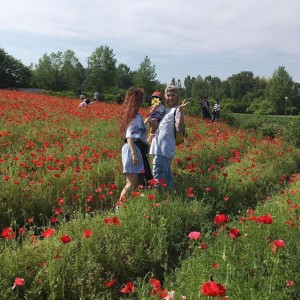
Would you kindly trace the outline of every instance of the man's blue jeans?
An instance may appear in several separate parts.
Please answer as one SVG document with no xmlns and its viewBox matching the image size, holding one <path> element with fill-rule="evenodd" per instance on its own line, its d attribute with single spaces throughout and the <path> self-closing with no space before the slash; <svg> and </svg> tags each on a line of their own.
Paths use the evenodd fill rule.
<svg viewBox="0 0 300 300">
<path fill-rule="evenodd" d="M 162 179 L 165 181 L 163 182 L 167 184 L 167 187 L 171 188 L 174 187 L 174 181 L 171 169 L 171 159 L 161 156 L 154 156 L 153 160 L 153 164 L 152 173 L 154 178 L 157 179 Z"/>
</svg>

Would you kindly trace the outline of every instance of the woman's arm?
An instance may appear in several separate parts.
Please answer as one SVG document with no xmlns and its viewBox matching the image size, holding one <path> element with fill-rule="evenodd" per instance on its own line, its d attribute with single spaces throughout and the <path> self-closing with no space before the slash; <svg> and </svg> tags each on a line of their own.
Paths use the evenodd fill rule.
<svg viewBox="0 0 300 300">
<path fill-rule="evenodd" d="M 136 148 L 134 143 L 134 139 L 132 138 L 127 138 L 127 142 L 131 152 L 132 157 L 132 161 L 134 165 L 138 165 L 139 163 L 138 156 L 136 152 Z"/>
</svg>

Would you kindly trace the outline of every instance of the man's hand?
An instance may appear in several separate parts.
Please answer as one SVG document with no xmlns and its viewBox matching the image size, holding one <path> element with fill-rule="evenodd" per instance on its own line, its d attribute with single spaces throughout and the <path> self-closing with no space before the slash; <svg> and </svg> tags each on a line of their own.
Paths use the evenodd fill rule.
<svg viewBox="0 0 300 300">
<path fill-rule="evenodd" d="M 184 112 L 186 108 L 186 105 L 190 103 L 189 101 L 188 103 L 186 99 L 184 99 L 179 107 L 179 111 L 182 112 Z"/>
</svg>

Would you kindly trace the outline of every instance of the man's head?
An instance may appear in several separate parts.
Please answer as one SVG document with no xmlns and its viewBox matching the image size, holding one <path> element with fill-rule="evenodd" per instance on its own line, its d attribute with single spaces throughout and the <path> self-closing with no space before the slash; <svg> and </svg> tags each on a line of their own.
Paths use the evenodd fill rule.
<svg viewBox="0 0 300 300">
<path fill-rule="evenodd" d="M 178 106 L 179 97 L 178 94 L 178 90 L 176 86 L 174 85 L 168 85 L 165 90 L 165 101 L 169 108 L 172 108 Z"/>
</svg>

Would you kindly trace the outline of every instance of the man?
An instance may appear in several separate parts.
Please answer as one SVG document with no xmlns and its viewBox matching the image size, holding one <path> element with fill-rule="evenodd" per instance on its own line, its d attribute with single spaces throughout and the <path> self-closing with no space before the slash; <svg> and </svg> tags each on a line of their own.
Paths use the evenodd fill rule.
<svg viewBox="0 0 300 300">
<path fill-rule="evenodd" d="M 165 90 L 165 103 L 168 108 L 166 109 L 165 114 L 158 126 L 151 144 L 149 153 L 153 156 L 153 161 L 152 172 L 154 179 L 161 180 L 169 187 L 174 187 L 174 182 L 171 167 L 171 162 L 175 155 L 176 140 L 175 131 L 184 131 L 184 114 L 185 108 L 188 103 L 185 99 L 180 106 L 178 106 L 179 100 L 177 87 L 173 85 L 169 85 Z M 157 126 L 157 122 L 155 120 L 150 122 L 150 126 L 153 127 Z"/>
<path fill-rule="evenodd" d="M 201 105 L 202 119 L 210 119 L 210 114 L 209 109 L 210 105 L 208 100 L 206 96 L 205 96 L 201 102 L 200 107 Z"/>
</svg>

